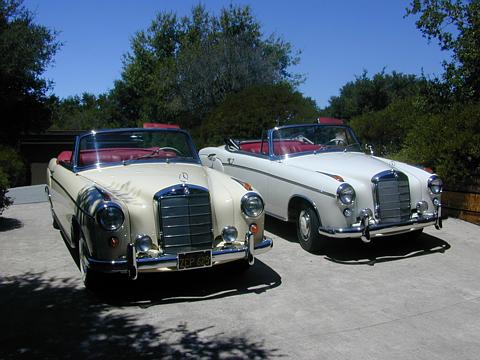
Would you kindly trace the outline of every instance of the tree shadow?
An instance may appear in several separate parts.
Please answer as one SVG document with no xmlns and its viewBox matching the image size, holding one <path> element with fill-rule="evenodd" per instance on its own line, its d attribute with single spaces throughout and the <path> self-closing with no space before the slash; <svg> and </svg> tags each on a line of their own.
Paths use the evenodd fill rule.
<svg viewBox="0 0 480 360">
<path fill-rule="evenodd" d="M 419 236 L 415 237 L 408 233 L 400 235 L 373 239 L 369 244 L 363 243 L 360 239 L 352 238 L 348 238 L 328 239 L 322 249 L 316 255 L 322 255 L 328 260 L 336 263 L 348 265 L 374 265 L 379 263 L 444 252 L 451 248 L 450 244 L 443 240 L 431 235 L 423 233 Z M 295 225 L 291 223 L 287 223 L 271 217 L 267 217 L 266 226 L 266 230 L 275 234 L 290 242 L 298 243 Z"/>
<path fill-rule="evenodd" d="M 190 329 L 186 321 L 173 327 L 160 329 L 148 324 L 140 324 L 134 315 L 112 311 L 111 306 L 98 301 L 96 297 L 76 285 L 70 279 L 46 278 L 43 274 L 28 273 L 18 276 L 0 277 L 0 316 L 4 330 L 0 339 L 0 359 L 27 359 L 36 358 L 55 359 L 59 358 L 68 359 L 82 358 L 89 359 L 113 358 L 118 359 L 146 359 L 169 358 L 179 359 L 208 358 L 228 358 L 263 359 L 282 356 L 277 349 L 266 349 L 264 339 L 252 341 L 244 337 L 229 336 L 222 333 L 206 335 L 207 329 L 210 334 L 212 328 Z"/>
<path fill-rule="evenodd" d="M 111 279 L 96 295 L 104 302 L 117 306 L 139 306 L 143 308 L 162 304 L 173 303 L 204 301 L 241 295 L 251 293 L 260 294 L 277 287 L 281 285 L 281 276 L 260 260 L 255 259 L 255 264 L 247 271 L 241 272 L 235 262 L 217 266 L 207 269 L 176 272 L 166 272 L 151 274 L 141 274 L 136 281 L 130 281 L 124 277 L 110 277 Z M 152 288 L 151 284 L 163 284 Z"/>
<path fill-rule="evenodd" d="M 12 218 L 5 218 L 0 216 L 0 232 L 4 232 L 23 227 L 23 223 L 19 220 Z"/>
</svg>

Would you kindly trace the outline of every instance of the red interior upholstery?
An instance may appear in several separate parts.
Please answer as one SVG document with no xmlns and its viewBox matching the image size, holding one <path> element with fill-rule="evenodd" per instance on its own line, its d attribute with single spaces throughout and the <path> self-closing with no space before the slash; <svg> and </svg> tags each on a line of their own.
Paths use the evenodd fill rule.
<svg viewBox="0 0 480 360">
<path fill-rule="evenodd" d="M 245 142 L 240 144 L 240 148 L 241 150 L 250 152 L 255 153 L 261 153 L 261 150 L 263 150 L 263 154 L 268 153 L 268 145 L 265 141 L 262 148 L 264 149 L 261 149 L 262 145 L 262 141 L 254 141 L 252 142 Z"/>
<path fill-rule="evenodd" d="M 79 166 L 85 166 L 99 163 L 120 162 L 125 160 L 129 160 L 143 156 L 152 154 L 152 158 L 168 158 L 175 157 L 176 153 L 173 151 L 163 150 L 153 153 L 157 148 L 110 148 L 108 149 L 102 149 L 84 150 L 80 152 Z"/>
<path fill-rule="evenodd" d="M 62 151 L 57 157 L 57 163 L 61 162 L 65 162 L 70 163 L 71 161 L 72 155 L 72 151 Z"/>
<path fill-rule="evenodd" d="M 277 141 L 274 141 L 274 155 L 282 155 L 294 153 L 312 151 L 321 149 L 323 147 L 321 145 L 311 144 L 307 144 L 300 141 L 292 140 L 281 140 Z M 255 142 L 245 142 L 240 144 L 240 150 L 256 153 L 260 153 L 261 146 L 262 142 L 257 141 Z M 267 145 L 268 144 L 264 143 L 263 148 L 263 153 L 267 153 Z"/>
</svg>

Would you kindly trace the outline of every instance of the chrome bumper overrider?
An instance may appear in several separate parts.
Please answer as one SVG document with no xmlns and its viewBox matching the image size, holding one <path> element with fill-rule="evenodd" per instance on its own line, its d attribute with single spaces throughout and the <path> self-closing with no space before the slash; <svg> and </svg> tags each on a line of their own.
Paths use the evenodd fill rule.
<svg viewBox="0 0 480 360">
<path fill-rule="evenodd" d="M 423 216 L 399 223 L 389 224 L 380 224 L 370 223 L 367 221 L 362 221 L 359 225 L 346 228 L 328 227 L 319 227 L 318 232 L 322 235 L 335 238 L 351 238 L 360 237 L 364 242 L 369 242 L 372 237 L 391 235 L 403 233 L 420 229 L 427 226 L 434 225 L 439 230 L 442 226 L 441 218 L 435 214 L 433 215 Z"/>
<path fill-rule="evenodd" d="M 177 266 L 177 255 L 166 255 L 152 258 L 148 257 L 141 258 L 137 258 L 133 244 L 129 244 L 127 248 L 127 256 L 125 259 L 111 260 L 100 260 L 89 257 L 87 259 L 87 265 L 91 270 L 109 273 L 128 273 L 130 278 L 135 279 L 139 272 L 150 272 L 159 269 L 176 270 Z M 273 240 L 265 237 L 259 244 L 253 244 L 252 237 L 247 237 L 244 245 L 233 247 L 226 247 L 212 250 L 212 265 L 214 266 L 218 264 L 234 260 L 246 259 L 253 264 L 253 256 L 259 255 L 268 251 L 273 247 Z"/>
</svg>

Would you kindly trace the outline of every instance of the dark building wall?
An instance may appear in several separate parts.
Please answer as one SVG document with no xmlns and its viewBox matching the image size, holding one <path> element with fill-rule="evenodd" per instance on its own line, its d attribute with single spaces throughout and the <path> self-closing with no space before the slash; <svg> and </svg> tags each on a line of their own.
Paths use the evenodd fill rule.
<svg viewBox="0 0 480 360">
<path fill-rule="evenodd" d="M 20 151 L 27 163 L 27 174 L 26 185 L 46 184 L 46 170 L 50 159 L 56 157 L 62 150 L 72 150 L 76 136 L 84 131 L 49 131 L 43 134 L 39 134 L 27 135 L 22 138 L 20 145 Z"/>
</svg>

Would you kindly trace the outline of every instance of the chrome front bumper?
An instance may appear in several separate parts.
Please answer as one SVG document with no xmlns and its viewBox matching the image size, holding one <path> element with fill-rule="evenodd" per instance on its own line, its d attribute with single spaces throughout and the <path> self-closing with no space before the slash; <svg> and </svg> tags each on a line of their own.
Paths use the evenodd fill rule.
<svg viewBox="0 0 480 360">
<path fill-rule="evenodd" d="M 86 264 L 91 270 L 106 273 L 128 273 L 132 279 L 136 279 L 138 273 L 143 272 L 152 272 L 164 270 L 176 271 L 178 259 L 176 255 L 167 255 L 151 258 L 149 257 L 137 258 L 133 244 L 128 244 L 127 259 L 109 260 L 101 260 L 90 257 L 86 259 Z M 212 266 L 231 261 L 244 259 L 253 264 L 253 256 L 259 255 L 268 251 L 273 247 L 273 240 L 269 238 L 264 238 L 260 243 L 254 244 L 250 239 L 246 240 L 244 245 L 233 247 L 225 247 L 212 250 Z"/>
<path fill-rule="evenodd" d="M 362 221 L 360 225 L 346 228 L 332 227 L 319 227 L 318 231 L 320 235 L 335 238 L 362 238 L 362 241 L 369 242 L 372 237 L 389 236 L 409 232 L 433 225 L 439 230 L 442 226 L 441 218 L 436 214 L 431 215 L 414 218 L 404 222 L 391 224 L 384 224 L 370 223 L 367 221 Z"/>
</svg>

